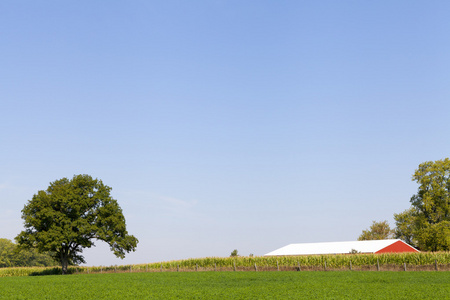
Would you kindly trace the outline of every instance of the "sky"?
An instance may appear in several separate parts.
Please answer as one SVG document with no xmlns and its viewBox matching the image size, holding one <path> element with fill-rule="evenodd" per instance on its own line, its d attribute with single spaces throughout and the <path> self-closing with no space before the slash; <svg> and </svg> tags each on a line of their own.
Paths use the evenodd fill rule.
<svg viewBox="0 0 450 300">
<path fill-rule="evenodd" d="M 0 1 L 0 225 L 0 237 L 12 240 L 23 228 L 21 211 L 34 194 L 47 188 L 50 182 L 79 174 L 88 174 L 112 188 L 112 196 L 123 209 L 128 232 L 139 239 L 138 248 L 123 260 L 116 258 L 105 243 L 97 242 L 96 247 L 83 251 L 88 265 L 138 264 L 188 258 L 229 256 L 235 248 L 240 255 L 262 255 L 291 243 L 353 241 L 373 222 L 386 220 L 394 227 L 393 215 L 407 209 L 418 185 L 410 178 L 420 163 L 450 157 L 450 113 L 450 3 L 446 1 L 258 1 L 211 0 L 123 1 Z"/>
</svg>

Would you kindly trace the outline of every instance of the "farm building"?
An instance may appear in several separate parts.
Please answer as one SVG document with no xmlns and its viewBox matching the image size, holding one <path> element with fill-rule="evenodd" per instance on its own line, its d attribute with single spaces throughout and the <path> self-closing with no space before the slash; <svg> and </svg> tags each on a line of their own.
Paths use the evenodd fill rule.
<svg viewBox="0 0 450 300">
<path fill-rule="evenodd" d="M 339 242 L 306 243 L 290 244 L 266 254 L 264 256 L 276 256 L 299 255 L 309 255 L 332 254 L 348 254 L 353 252 L 362 253 L 389 253 L 412 252 L 419 252 L 419 251 L 401 240 L 397 239 L 388 239 L 386 240 L 371 240 L 361 241 Z"/>
</svg>

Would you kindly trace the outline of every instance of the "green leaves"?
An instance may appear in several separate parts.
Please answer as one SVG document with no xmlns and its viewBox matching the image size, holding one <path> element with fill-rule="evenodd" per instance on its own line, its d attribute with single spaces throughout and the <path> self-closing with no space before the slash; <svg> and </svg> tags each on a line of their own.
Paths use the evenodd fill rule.
<svg viewBox="0 0 450 300">
<path fill-rule="evenodd" d="M 51 183 L 46 191 L 38 191 L 22 210 L 22 217 L 26 229 L 15 238 L 22 248 L 37 248 L 40 252 L 51 251 L 55 253 L 55 259 L 60 260 L 64 271 L 68 264 L 75 264 L 84 261 L 84 257 L 79 254 L 83 248 L 89 248 L 94 245 L 93 239 L 103 240 L 108 243 L 116 256 L 123 258 L 126 252 L 134 251 L 139 241 L 133 236 L 127 234 L 124 215 L 116 200 L 110 196 L 111 188 L 103 184 L 102 180 L 94 179 L 88 175 L 75 175 L 71 180 L 64 178 Z"/>
<path fill-rule="evenodd" d="M 49 266 L 54 266 L 55 264 L 49 253 L 39 253 L 33 249 L 23 250 L 19 249 L 16 244 L 11 241 L 7 239 L 0 239 L 0 268 L 8 267 L 12 267 Z"/>
<path fill-rule="evenodd" d="M 416 247 L 417 243 L 416 234 L 417 228 L 416 219 L 417 213 L 416 208 L 412 207 L 399 214 L 394 214 L 394 218 L 396 223 L 395 234 L 395 238 L 401 239 L 407 243 Z"/>
<path fill-rule="evenodd" d="M 367 230 L 363 230 L 362 234 L 358 237 L 358 240 L 379 240 L 388 239 L 392 238 L 394 234 L 394 230 L 391 229 L 387 221 L 385 221 L 387 220 L 379 222 L 373 221 L 371 227 Z"/>
<path fill-rule="evenodd" d="M 428 251 L 446 251 L 450 250 L 450 159 L 446 158 L 442 160 L 424 162 L 418 167 L 411 179 L 419 184 L 417 193 L 411 197 L 410 201 L 412 205 L 410 209 L 394 216 L 397 225 L 396 236 L 417 247 L 421 250 Z"/>
</svg>

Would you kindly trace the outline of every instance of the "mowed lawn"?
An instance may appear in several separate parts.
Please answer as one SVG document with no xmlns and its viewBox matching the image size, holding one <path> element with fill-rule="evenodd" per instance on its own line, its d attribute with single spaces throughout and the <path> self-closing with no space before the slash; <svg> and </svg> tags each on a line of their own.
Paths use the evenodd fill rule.
<svg viewBox="0 0 450 300">
<path fill-rule="evenodd" d="M 0 299 L 450 299 L 450 272 L 379 272 L 331 271 L 329 272 L 195 272 L 139 273 L 93 274 L 58 276 L 12 277 L 0 278 Z"/>
</svg>

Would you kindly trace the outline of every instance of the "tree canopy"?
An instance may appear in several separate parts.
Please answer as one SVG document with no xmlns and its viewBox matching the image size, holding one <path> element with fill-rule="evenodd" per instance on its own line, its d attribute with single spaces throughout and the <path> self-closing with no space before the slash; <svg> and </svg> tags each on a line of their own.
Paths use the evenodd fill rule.
<svg viewBox="0 0 450 300">
<path fill-rule="evenodd" d="M 411 208 L 399 214 L 394 215 L 396 222 L 396 236 L 403 239 L 422 250 L 427 251 L 446 251 L 450 250 L 450 159 L 446 158 L 442 160 L 432 161 L 421 163 L 411 178 L 419 184 L 417 193 L 411 197 Z"/>
<path fill-rule="evenodd" d="M 125 254 L 131 251 L 135 251 L 138 241 L 134 236 L 128 234 L 123 213 L 116 200 L 110 196 L 111 188 L 103 184 L 102 180 L 94 179 L 88 175 L 75 175 L 71 180 L 64 178 L 52 182 L 47 189 L 38 191 L 25 206 L 22 211 L 25 229 L 15 238 L 21 248 L 34 248 L 41 252 L 49 251 L 55 260 L 61 263 L 63 275 L 67 272 L 68 265 L 85 263 L 84 257 L 81 255 L 83 248 L 89 248 L 94 246 L 94 240 L 100 240 L 109 244 L 111 249 L 117 257 L 124 258 Z"/>
<path fill-rule="evenodd" d="M 380 240 L 393 238 L 394 234 L 394 230 L 391 229 L 387 221 L 385 221 L 387 220 L 379 222 L 373 221 L 372 224 L 369 229 L 365 230 L 364 229 L 362 233 L 358 238 L 358 240 Z"/>
</svg>

